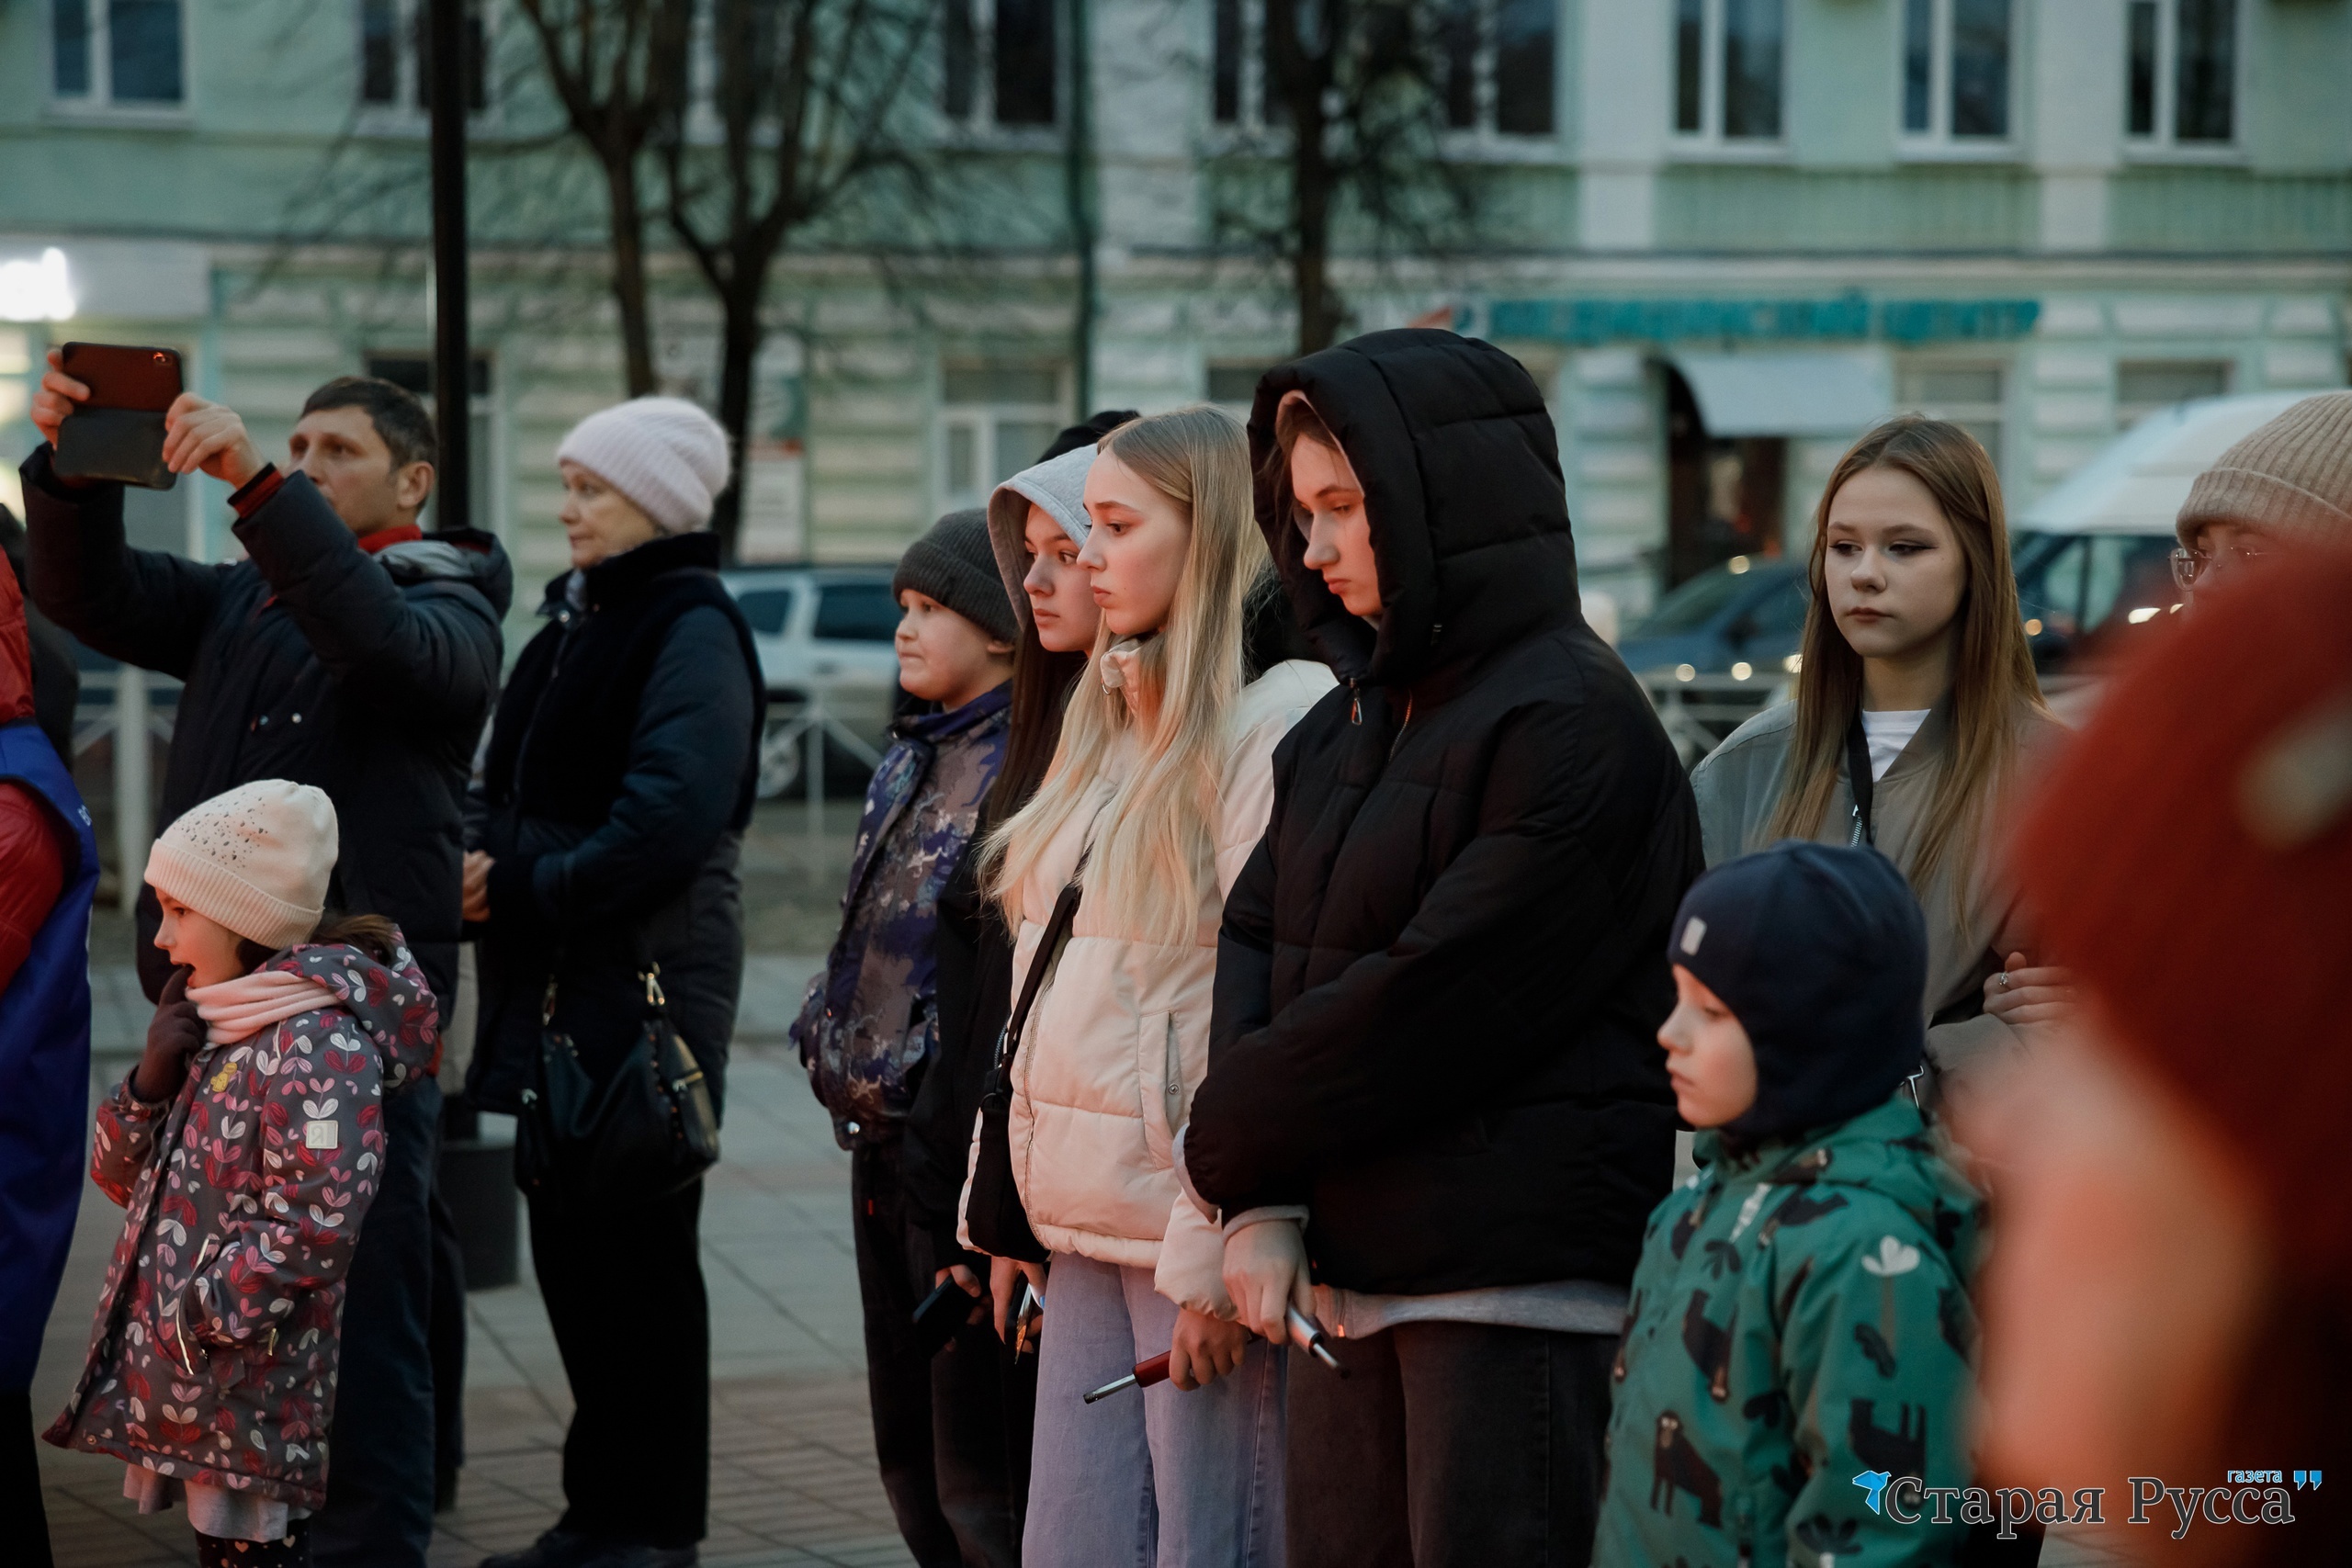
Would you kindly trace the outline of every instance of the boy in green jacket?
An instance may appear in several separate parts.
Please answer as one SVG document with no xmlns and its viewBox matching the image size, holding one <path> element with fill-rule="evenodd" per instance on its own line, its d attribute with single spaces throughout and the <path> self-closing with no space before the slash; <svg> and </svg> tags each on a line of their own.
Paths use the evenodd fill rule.
<svg viewBox="0 0 2352 1568">
<path fill-rule="evenodd" d="M 1874 851 L 1791 841 L 1716 867 L 1690 888 L 1669 933 L 1679 1006 L 1659 1032 L 1681 1115 L 1698 1129 L 1701 1170 L 1652 1213 L 1618 1359 L 1595 1563 L 1637 1568 L 1817 1567 L 1954 1562 L 1968 1534 L 1955 1505 L 1925 1490 L 1967 1485 L 1973 1314 L 1969 1298 L 1981 1201 L 1950 1167 L 1904 1084 L 1923 1058 L 1924 920 L 1905 879 Z"/>
</svg>

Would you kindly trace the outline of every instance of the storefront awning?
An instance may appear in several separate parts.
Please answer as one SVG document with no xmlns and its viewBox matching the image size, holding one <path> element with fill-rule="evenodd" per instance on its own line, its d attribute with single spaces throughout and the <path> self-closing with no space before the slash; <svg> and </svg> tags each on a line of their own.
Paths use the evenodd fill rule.
<svg viewBox="0 0 2352 1568">
<path fill-rule="evenodd" d="M 1691 388 L 1708 434 L 1717 437 L 1766 436 L 1815 436 L 1855 437 L 1892 412 L 1893 402 L 1883 367 L 1858 355 L 1825 354 L 1770 355 L 1674 355 L 1672 363 Z"/>
</svg>

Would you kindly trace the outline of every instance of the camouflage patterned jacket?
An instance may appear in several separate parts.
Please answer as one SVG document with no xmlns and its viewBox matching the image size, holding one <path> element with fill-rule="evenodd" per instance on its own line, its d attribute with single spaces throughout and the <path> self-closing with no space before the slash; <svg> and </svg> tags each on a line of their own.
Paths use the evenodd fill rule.
<svg viewBox="0 0 2352 1568">
<path fill-rule="evenodd" d="M 324 1501 L 345 1275 L 386 1156 L 381 1100 L 422 1074 L 438 1049 L 437 1003 L 405 947 L 389 967 L 348 945 L 300 945 L 263 964 L 318 982 L 320 1004 L 234 1043 L 200 1046 L 175 1099 L 157 1105 L 138 1100 L 127 1078 L 98 1110 L 91 1172 L 96 1186 L 129 1211 L 102 1288 L 84 1373 L 46 1440 L 77 1451 L 107 1453 L 159 1472 L 316 1508 Z"/>
<path fill-rule="evenodd" d="M 1728 1155 L 1713 1133 L 1700 1134 L 1701 1171 L 1652 1213 L 1616 1371 L 1605 1490 L 1593 1562 L 1607 1568 L 1856 1567 L 1952 1562 L 1967 1533 L 1960 1525 L 1904 1525 L 1871 1506 L 1887 1476 L 1919 1476 L 1927 1485 L 1968 1485 L 1974 1315 L 1967 1292 L 1975 1257 L 1981 1201 L 1942 1158 L 1917 1108 L 1901 1097 L 1841 1124 L 1741 1156 Z"/>
<path fill-rule="evenodd" d="M 1008 734 L 1009 686 L 1001 686 L 957 709 L 903 719 L 868 788 L 842 903 L 842 923 L 823 971 L 813 981 L 791 1033 L 817 1096 L 832 1114 L 838 1141 L 846 1148 L 856 1130 L 895 1131 L 912 1104 L 919 1074 L 936 1041 L 934 935 L 939 897 L 964 854 L 981 805 L 1001 765 Z"/>
</svg>

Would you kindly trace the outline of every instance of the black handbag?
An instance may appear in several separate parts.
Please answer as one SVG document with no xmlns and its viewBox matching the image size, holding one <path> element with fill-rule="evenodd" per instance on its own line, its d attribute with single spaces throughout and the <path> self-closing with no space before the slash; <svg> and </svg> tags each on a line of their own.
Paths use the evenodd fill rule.
<svg viewBox="0 0 2352 1568">
<path fill-rule="evenodd" d="M 976 1150 L 965 1213 L 966 1227 L 974 1247 L 989 1255 L 1044 1263 L 1049 1256 L 1028 1224 L 1012 1168 L 1009 1119 L 1012 1095 L 1012 1068 L 1030 1011 L 1074 921 L 1080 897 L 1080 882 L 1075 874 L 1058 897 L 1031 963 L 1019 997 L 998 1040 L 993 1062 L 985 1080 L 976 1130 Z"/>
<path fill-rule="evenodd" d="M 720 1157 L 718 1121 L 705 1074 L 670 1020 L 656 963 L 641 970 L 648 1010 L 639 1036 L 611 1077 L 600 1086 L 584 1069 L 571 1037 L 552 1026 L 557 985 L 551 974 L 543 1007 L 543 1022 L 535 1083 L 524 1090 L 517 1125 L 515 1172 L 518 1188 L 604 1204 L 644 1203 L 676 1193 L 698 1179 Z"/>
</svg>

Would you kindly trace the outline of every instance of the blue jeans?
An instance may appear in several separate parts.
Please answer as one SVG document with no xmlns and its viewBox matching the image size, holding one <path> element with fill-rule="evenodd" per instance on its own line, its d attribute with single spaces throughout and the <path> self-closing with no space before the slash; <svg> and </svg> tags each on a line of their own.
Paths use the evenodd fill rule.
<svg viewBox="0 0 2352 1568">
<path fill-rule="evenodd" d="M 1051 1260 L 1038 1379 L 1034 1456 L 1023 1556 L 1024 1568 L 1276 1568 L 1283 1562 L 1285 1355 L 1253 1340 L 1238 1371 L 1190 1393 L 1166 1383 L 1085 1405 L 1081 1395 L 1168 1349 L 1179 1313 L 1175 1304 L 1157 1293 L 1149 1268 L 1121 1268 L 1059 1252 Z"/>
<path fill-rule="evenodd" d="M 311 1520 L 310 1547 L 318 1568 L 424 1568 L 432 1535 L 435 1486 L 434 1385 L 428 1331 L 433 1258 L 429 1200 L 443 1096 L 437 1082 L 427 1077 L 392 1097 L 383 1105 L 388 1150 L 381 1184 L 365 1216 L 349 1273 L 341 1326 L 341 1360 L 332 1421 L 327 1505 Z"/>
</svg>

